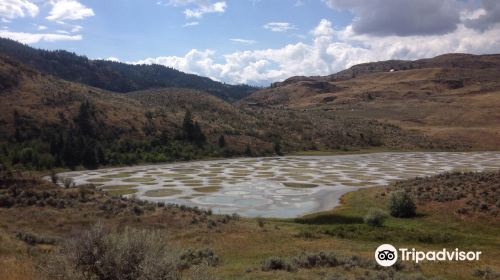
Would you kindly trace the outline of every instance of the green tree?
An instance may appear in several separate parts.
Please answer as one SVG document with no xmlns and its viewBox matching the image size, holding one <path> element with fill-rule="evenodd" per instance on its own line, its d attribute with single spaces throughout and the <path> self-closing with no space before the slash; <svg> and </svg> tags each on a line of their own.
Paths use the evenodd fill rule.
<svg viewBox="0 0 500 280">
<path fill-rule="evenodd" d="M 85 168 L 90 169 L 97 169 L 99 164 L 98 155 L 96 149 L 96 145 L 94 141 L 88 141 L 85 146 L 82 155 L 82 163 Z"/>
<path fill-rule="evenodd" d="M 96 137 L 95 120 L 95 109 L 94 105 L 87 100 L 81 103 L 79 111 L 77 115 L 74 120 L 78 127 L 82 135 L 93 137 Z"/>
<path fill-rule="evenodd" d="M 66 166 L 73 169 L 81 163 L 81 158 L 83 147 L 84 149 L 83 140 L 75 133 L 74 129 L 70 129 L 67 134 L 65 138 L 64 145 L 62 152 L 62 158 Z"/>
<path fill-rule="evenodd" d="M 184 140 L 197 144 L 198 146 L 202 146 L 206 142 L 206 138 L 202 131 L 201 127 L 198 122 L 194 122 L 192 118 L 191 111 L 187 110 L 184 117 L 183 124 L 183 136 Z"/>
<path fill-rule="evenodd" d="M 275 154 L 279 156 L 283 156 L 284 155 L 281 149 L 281 145 L 280 142 L 276 141 L 278 142 L 275 142 L 274 147 Z"/>
<path fill-rule="evenodd" d="M 224 135 L 222 135 L 219 137 L 218 144 L 220 148 L 225 148 L 226 144 L 225 138 Z"/>
<path fill-rule="evenodd" d="M 247 144 L 244 154 L 249 157 L 252 157 L 253 156 L 253 152 L 249 144 Z"/>
</svg>

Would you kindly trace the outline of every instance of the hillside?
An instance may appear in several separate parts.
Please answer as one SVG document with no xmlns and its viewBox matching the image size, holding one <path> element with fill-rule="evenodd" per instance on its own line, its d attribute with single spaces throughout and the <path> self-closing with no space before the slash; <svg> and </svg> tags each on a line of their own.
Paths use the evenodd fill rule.
<svg viewBox="0 0 500 280">
<path fill-rule="evenodd" d="M 500 55 L 485 55 L 449 54 L 430 59 L 411 61 L 389 61 L 361 64 L 335 74 L 323 77 L 293 77 L 283 82 L 275 84 L 271 87 L 254 93 L 239 103 L 248 105 L 278 108 L 288 108 L 327 111 L 336 116 L 353 116 L 389 122 L 407 129 L 415 129 L 429 136 L 448 141 L 452 139 L 463 141 L 474 148 L 485 149 L 498 149 L 500 141 L 500 70 Z"/>
<path fill-rule="evenodd" d="M 244 85 L 230 85 L 214 81 L 208 78 L 181 72 L 177 70 L 159 65 L 133 65 L 124 63 L 102 60 L 91 60 L 84 56 L 80 56 L 63 50 L 51 51 L 36 49 L 9 39 L 0 38 L 0 53 L 8 56 L 33 67 L 41 72 L 49 74 L 65 80 L 82 83 L 95 87 L 116 92 L 125 92 L 164 87 L 178 87 L 196 89 L 205 91 L 213 95 L 229 101 L 237 100 L 246 96 L 253 92 L 256 88 Z"/>
<path fill-rule="evenodd" d="M 396 126 L 374 120 L 359 118 L 355 116 L 337 116 L 324 111 L 281 110 L 248 106 L 236 106 L 204 92 L 190 89 L 172 88 L 149 90 L 120 94 L 77 83 L 67 81 L 39 72 L 8 57 L 0 57 L 0 123 L 0 159 L 6 164 L 42 169 L 60 166 L 95 168 L 99 165 L 135 164 L 141 162 L 161 162 L 174 160 L 245 155 L 257 156 L 278 154 L 285 152 L 309 150 L 354 149 L 376 147 L 395 149 L 463 149 L 463 145 L 456 141 L 442 142 Z"/>
</svg>

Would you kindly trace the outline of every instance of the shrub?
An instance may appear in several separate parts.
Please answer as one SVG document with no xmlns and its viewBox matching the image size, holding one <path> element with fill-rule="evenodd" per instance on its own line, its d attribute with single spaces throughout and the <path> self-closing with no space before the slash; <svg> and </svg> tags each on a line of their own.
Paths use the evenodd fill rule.
<svg viewBox="0 0 500 280">
<path fill-rule="evenodd" d="M 479 278 L 486 279 L 497 279 L 497 277 L 500 277 L 500 273 L 495 272 L 494 270 L 489 267 L 485 267 L 481 268 L 478 268 L 473 271 L 472 276 Z"/>
<path fill-rule="evenodd" d="M 273 256 L 267 259 L 263 262 L 262 266 L 262 270 L 264 271 L 281 270 L 289 271 L 294 271 L 296 268 L 293 266 L 287 261 L 278 257 Z"/>
<path fill-rule="evenodd" d="M 47 244 L 52 245 L 56 243 L 57 242 L 56 238 L 43 236 L 40 236 L 33 233 L 25 232 L 17 232 L 16 234 L 16 238 L 23 241 L 29 245 L 34 246 L 32 245 L 43 244 Z"/>
<path fill-rule="evenodd" d="M 217 266 L 219 262 L 219 259 L 212 249 L 206 248 L 207 249 L 196 250 L 190 249 L 183 253 L 180 257 L 180 267 L 183 269 L 187 269 L 193 266 L 197 266 L 203 264 L 209 266 Z"/>
<path fill-rule="evenodd" d="M 261 217 L 257 217 L 256 220 L 259 227 L 263 228 L 265 224 L 265 222 L 263 218 Z"/>
<path fill-rule="evenodd" d="M 305 253 L 297 257 L 293 258 L 293 263 L 297 266 L 301 268 L 327 267 L 333 267 L 338 265 L 339 261 L 336 255 L 332 252 L 320 252 L 318 253 Z"/>
<path fill-rule="evenodd" d="M 148 279 L 179 279 L 178 262 L 178 253 L 167 245 L 159 232 L 155 231 L 136 230 L 127 228 L 123 233 L 108 233 L 101 224 L 97 224 L 91 230 L 84 232 L 68 243 L 52 256 L 47 265 L 47 275 L 49 279 L 106 279 L 110 280 L 129 279 L 143 280 Z"/>
<path fill-rule="evenodd" d="M 65 188 L 69 188 L 74 187 L 75 183 L 74 183 L 72 178 L 66 177 L 67 178 L 63 178 L 62 181 Z"/>
<path fill-rule="evenodd" d="M 375 208 L 376 209 L 372 209 L 365 215 L 364 220 L 365 223 L 371 226 L 378 226 L 378 227 L 382 226 L 384 222 L 387 217 L 387 215 L 383 210 Z"/>
<path fill-rule="evenodd" d="M 408 217 L 412 217 L 416 215 L 416 206 L 411 196 L 407 192 L 400 190 L 401 191 L 396 191 L 392 193 L 390 197 L 389 204 L 390 214 L 395 217 L 405 218 Z"/>
</svg>

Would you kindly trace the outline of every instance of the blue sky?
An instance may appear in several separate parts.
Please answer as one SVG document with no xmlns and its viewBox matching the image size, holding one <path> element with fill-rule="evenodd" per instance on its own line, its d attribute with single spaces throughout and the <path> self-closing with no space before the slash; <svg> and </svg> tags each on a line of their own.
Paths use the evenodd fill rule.
<svg viewBox="0 0 500 280">
<path fill-rule="evenodd" d="M 16 0 L 1 0 L 0 5 L 0 36 L 7 37 L 44 49 L 64 49 L 93 58 L 114 59 L 129 63 L 157 63 L 231 83 L 245 83 L 264 85 L 295 75 L 327 75 L 358 63 L 388 59 L 413 59 L 438 55 L 449 52 L 492 53 L 500 51 L 500 1 L 492 0 L 241 0 Z"/>
</svg>

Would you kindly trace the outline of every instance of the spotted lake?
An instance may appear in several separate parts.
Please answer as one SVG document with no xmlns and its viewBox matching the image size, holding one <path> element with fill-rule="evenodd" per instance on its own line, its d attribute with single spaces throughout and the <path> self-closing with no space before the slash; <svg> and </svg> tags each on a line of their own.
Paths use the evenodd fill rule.
<svg viewBox="0 0 500 280">
<path fill-rule="evenodd" d="M 360 188 L 385 185 L 394 180 L 430 175 L 453 170 L 492 170 L 500 168 L 500 152 L 472 152 L 468 153 L 448 152 L 409 152 L 407 153 L 381 153 L 327 156 L 295 156 L 264 158 L 247 158 L 127 167 L 85 171 L 70 172 L 59 174 L 60 178 L 69 177 L 78 185 L 91 183 L 108 192 L 155 202 L 173 203 L 212 209 L 214 213 L 237 213 L 243 216 L 282 217 L 297 217 L 308 213 L 331 209 L 337 205 L 341 196 L 346 193 Z"/>
</svg>

